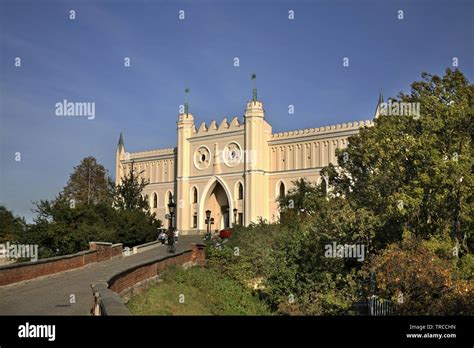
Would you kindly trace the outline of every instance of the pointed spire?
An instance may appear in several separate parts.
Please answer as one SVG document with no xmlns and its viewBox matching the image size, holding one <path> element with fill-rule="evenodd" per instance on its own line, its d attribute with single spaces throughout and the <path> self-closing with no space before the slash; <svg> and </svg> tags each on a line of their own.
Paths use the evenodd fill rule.
<svg viewBox="0 0 474 348">
<path fill-rule="evenodd" d="M 120 134 L 118 145 L 119 148 L 124 146 L 124 144 L 122 132 Z"/>
<path fill-rule="evenodd" d="M 376 108 L 374 118 L 378 118 L 380 115 L 380 108 L 382 103 L 384 103 L 384 98 L 382 88 L 380 91 L 378 102 L 376 106 Z"/>
</svg>

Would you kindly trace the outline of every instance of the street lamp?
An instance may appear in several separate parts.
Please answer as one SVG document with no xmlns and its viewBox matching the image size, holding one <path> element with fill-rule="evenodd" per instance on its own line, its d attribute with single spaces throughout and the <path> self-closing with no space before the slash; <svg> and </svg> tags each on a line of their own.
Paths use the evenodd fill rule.
<svg viewBox="0 0 474 348">
<path fill-rule="evenodd" d="M 208 233 L 210 233 L 210 220 L 211 212 L 210 210 L 206 210 L 205 212 L 206 216 L 207 230 Z"/>
<path fill-rule="evenodd" d="M 170 217 L 170 228 L 172 228 L 172 230 L 174 226 L 173 224 L 175 212 L 176 204 L 175 205 L 174 201 L 170 201 L 170 203 L 168 205 Z"/>
<path fill-rule="evenodd" d="M 205 211 L 206 216 L 207 232 L 206 237 L 209 241 L 211 236 L 210 233 L 211 216 L 211 211 L 209 209 Z"/>
<path fill-rule="evenodd" d="M 237 208 L 235 208 L 233 209 L 234 219 L 234 224 L 237 225 L 237 212 L 238 212 Z"/>
</svg>

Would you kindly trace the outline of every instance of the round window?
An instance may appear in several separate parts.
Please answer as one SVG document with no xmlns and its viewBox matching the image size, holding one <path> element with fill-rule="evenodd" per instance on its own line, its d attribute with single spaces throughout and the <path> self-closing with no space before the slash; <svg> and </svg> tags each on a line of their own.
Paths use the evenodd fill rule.
<svg viewBox="0 0 474 348">
<path fill-rule="evenodd" d="M 195 151 L 194 158 L 194 164 L 197 169 L 202 170 L 208 167 L 210 163 L 211 159 L 211 154 L 209 149 L 205 146 L 201 146 Z"/>
<path fill-rule="evenodd" d="M 236 142 L 230 142 L 225 146 L 224 150 L 224 154 L 223 158 L 226 165 L 230 167 L 238 165 L 242 160 L 242 151 L 239 144 Z"/>
</svg>

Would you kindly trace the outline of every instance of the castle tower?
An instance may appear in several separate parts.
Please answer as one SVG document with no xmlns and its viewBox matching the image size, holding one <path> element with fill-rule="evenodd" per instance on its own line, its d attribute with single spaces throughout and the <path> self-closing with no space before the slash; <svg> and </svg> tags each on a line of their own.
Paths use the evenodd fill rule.
<svg viewBox="0 0 474 348">
<path fill-rule="evenodd" d="M 116 172 L 115 184 L 118 185 L 121 183 L 122 178 L 124 174 L 124 169 L 122 164 L 121 163 L 125 158 L 125 151 L 123 137 L 122 133 L 120 133 L 119 141 L 117 146 L 116 155 L 116 169 L 115 174 Z"/>
<path fill-rule="evenodd" d="M 264 175 L 269 169 L 269 151 L 267 143 L 271 135 L 271 127 L 265 120 L 264 111 L 262 102 L 257 100 L 257 91 L 254 87 L 252 100 L 248 102 L 244 116 L 245 132 L 245 170 L 244 174 L 245 182 L 244 193 L 245 197 L 244 204 L 244 224 L 246 225 L 258 221 L 258 217 L 269 218 L 269 205 L 259 203 L 262 197 L 269 198 L 268 185 L 268 177 Z M 255 75 L 251 76 L 254 80 Z"/>
<path fill-rule="evenodd" d="M 178 150 L 177 156 L 176 177 L 176 191 L 175 195 L 176 211 L 176 226 L 179 231 L 186 230 L 190 225 L 191 216 L 188 216 L 186 207 L 189 206 L 190 198 L 190 187 L 189 185 L 190 167 L 192 160 L 191 147 L 189 142 L 194 126 L 194 117 L 189 111 L 187 100 L 184 105 L 184 112 L 178 115 L 177 128 L 178 138 L 178 142 L 177 146 Z M 186 93 L 188 93 L 189 89 L 186 89 Z"/>
</svg>

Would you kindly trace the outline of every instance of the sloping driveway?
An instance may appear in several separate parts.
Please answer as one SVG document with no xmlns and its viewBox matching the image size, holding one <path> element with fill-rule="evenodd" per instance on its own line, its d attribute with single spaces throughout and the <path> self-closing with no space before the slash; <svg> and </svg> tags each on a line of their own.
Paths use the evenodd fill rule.
<svg viewBox="0 0 474 348">
<path fill-rule="evenodd" d="M 153 259 L 159 256 L 167 256 L 168 254 L 165 246 L 161 245 L 134 255 L 91 264 L 84 267 L 39 278 L 0 287 L 0 315 L 90 315 L 90 310 L 93 304 L 93 299 L 91 287 L 91 283 L 105 281 L 121 270 Z M 185 251 L 191 249 L 191 243 L 203 242 L 201 236 L 181 236 L 176 251 Z M 74 297 L 76 303 L 71 303 L 70 299 Z"/>
</svg>

